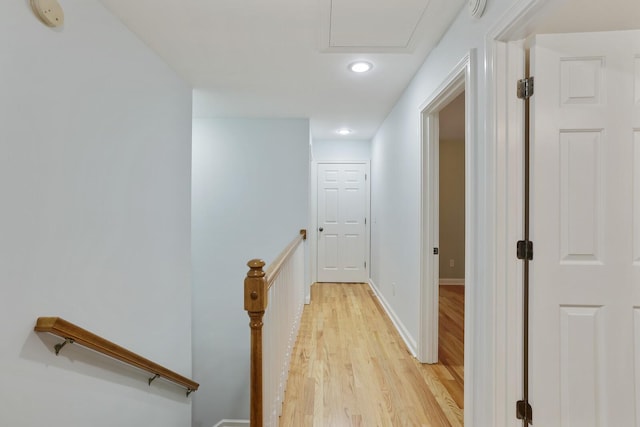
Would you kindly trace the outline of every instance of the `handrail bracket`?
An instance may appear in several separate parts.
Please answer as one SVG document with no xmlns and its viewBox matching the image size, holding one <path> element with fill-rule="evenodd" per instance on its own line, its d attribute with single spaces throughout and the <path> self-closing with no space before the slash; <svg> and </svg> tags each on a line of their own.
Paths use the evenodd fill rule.
<svg viewBox="0 0 640 427">
<path fill-rule="evenodd" d="M 75 341 L 73 339 L 69 338 L 65 338 L 65 341 L 54 345 L 54 348 L 56 356 L 58 356 L 63 347 L 68 344 L 73 344 Z"/>
<path fill-rule="evenodd" d="M 152 382 L 156 379 L 160 377 L 160 374 L 155 374 L 154 376 L 148 379 L 148 385 L 150 386 Z"/>
</svg>

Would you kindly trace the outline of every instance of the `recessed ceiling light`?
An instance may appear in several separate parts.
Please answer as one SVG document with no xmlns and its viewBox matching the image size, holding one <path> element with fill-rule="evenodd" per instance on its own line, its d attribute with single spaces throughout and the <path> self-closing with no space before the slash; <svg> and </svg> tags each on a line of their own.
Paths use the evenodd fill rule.
<svg viewBox="0 0 640 427">
<path fill-rule="evenodd" d="M 350 129 L 346 128 L 342 128 L 335 131 L 339 134 L 345 136 L 351 134 L 353 131 Z"/>
<path fill-rule="evenodd" d="M 371 70 L 373 66 L 370 62 L 362 61 L 358 61 L 350 64 L 349 67 L 350 70 L 356 73 L 363 73 Z"/>
</svg>

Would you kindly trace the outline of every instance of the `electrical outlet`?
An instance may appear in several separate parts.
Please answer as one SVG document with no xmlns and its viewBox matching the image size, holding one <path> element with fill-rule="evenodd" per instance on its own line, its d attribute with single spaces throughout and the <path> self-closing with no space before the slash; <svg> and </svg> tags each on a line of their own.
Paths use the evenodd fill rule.
<svg viewBox="0 0 640 427">
<path fill-rule="evenodd" d="M 454 259 L 450 259 L 449 265 L 450 267 L 454 267 Z"/>
</svg>

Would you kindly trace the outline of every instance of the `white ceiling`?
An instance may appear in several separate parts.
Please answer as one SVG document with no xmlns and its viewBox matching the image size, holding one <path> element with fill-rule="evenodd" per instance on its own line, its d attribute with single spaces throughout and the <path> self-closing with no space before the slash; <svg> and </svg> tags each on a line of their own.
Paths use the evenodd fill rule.
<svg viewBox="0 0 640 427">
<path fill-rule="evenodd" d="M 519 31 L 509 34 L 509 39 L 524 38 L 537 34 L 611 31 L 640 29 L 640 0 L 547 0 L 531 22 L 521 27 Z"/>
<path fill-rule="evenodd" d="M 336 139 L 335 130 L 346 125 L 355 132 L 348 138 L 359 139 L 371 138 L 417 70 L 430 50 L 434 47 L 466 1 L 460 0 L 137 0 L 100 0 L 107 7 L 194 87 L 194 117 L 231 117 L 310 118 L 312 135 L 318 139 Z M 364 59 L 374 64 L 373 70 L 365 75 L 357 75 L 348 71 L 346 66 L 357 59 Z"/>
</svg>

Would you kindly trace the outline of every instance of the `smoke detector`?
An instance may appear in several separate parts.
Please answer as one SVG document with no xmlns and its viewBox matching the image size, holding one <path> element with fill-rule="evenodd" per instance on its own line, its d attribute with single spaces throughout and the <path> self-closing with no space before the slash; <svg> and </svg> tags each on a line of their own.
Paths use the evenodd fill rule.
<svg viewBox="0 0 640 427">
<path fill-rule="evenodd" d="M 52 27 L 59 27 L 63 25 L 64 21 L 64 12 L 57 0 L 30 0 L 31 6 L 34 12 L 45 25 Z"/>
<path fill-rule="evenodd" d="M 486 1 L 488 0 L 469 0 L 469 10 L 471 15 L 475 18 L 479 18 L 483 15 L 486 5 Z"/>
</svg>

